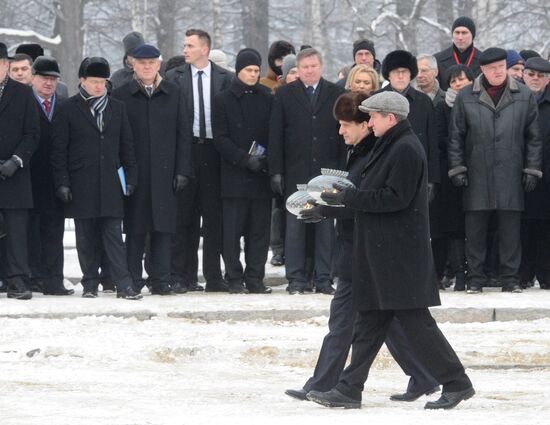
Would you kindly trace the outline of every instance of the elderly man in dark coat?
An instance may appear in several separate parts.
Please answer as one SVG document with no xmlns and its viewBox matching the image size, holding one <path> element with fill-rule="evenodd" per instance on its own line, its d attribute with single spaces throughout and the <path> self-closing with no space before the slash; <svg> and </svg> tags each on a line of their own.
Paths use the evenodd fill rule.
<svg viewBox="0 0 550 425">
<path fill-rule="evenodd" d="M 107 95 L 105 83 L 110 74 L 109 63 L 102 57 L 93 57 L 83 60 L 80 71 L 80 92 L 62 103 L 54 122 L 53 141 L 51 157 L 56 194 L 65 204 L 65 216 L 75 218 L 75 226 L 77 251 L 82 272 L 83 297 L 92 298 L 97 297 L 102 246 L 106 254 L 111 274 L 117 285 L 117 298 L 140 299 L 142 295 L 135 293 L 127 266 L 126 249 L 122 239 L 121 221 L 124 214 L 123 195 L 132 196 L 137 183 L 137 174 L 131 130 L 124 104 Z"/>
<path fill-rule="evenodd" d="M 134 146 L 138 168 L 138 186 L 133 196 L 127 199 L 124 222 L 124 230 L 127 235 L 128 264 L 135 288 L 139 293 L 144 284 L 142 277 L 142 264 L 146 235 L 150 235 L 151 270 L 152 294 L 167 295 L 173 293 L 170 286 L 170 252 L 171 236 L 175 232 L 176 220 L 176 200 L 175 193 L 180 192 L 188 183 L 192 173 L 191 154 L 191 129 L 186 118 L 185 103 L 181 92 L 176 84 L 164 80 L 160 75 L 160 51 L 154 46 L 143 44 L 132 51 L 135 79 L 113 92 L 113 96 L 125 103 L 134 138 Z"/>
<path fill-rule="evenodd" d="M 529 89 L 506 74 L 506 51 L 499 48 L 489 48 L 480 57 L 482 73 L 472 84 L 458 92 L 453 109 L 448 149 L 449 175 L 454 185 L 463 187 L 463 206 L 465 213 L 466 253 L 468 268 L 469 293 L 479 293 L 488 279 L 485 273 L 488 228 L 491 215 L 495 213 L 498 222 L 499 276 L 503 291 L 521 292 L 518 272 L 521 258 L 520 227 L 521 213 L 524 209 L 524 192 L 533 191 L 542 175 L 542 146 L 537 119 L 537 103 Z"/>
<path fill-rule="evenodd" d="M 309 48 L 299 52 L 297 56 L 297 66 L 300 79 L 278 89 L 275 96 L 271 117 L 268 155 L 269 171 L 274 192 L 287 197 L 296 191 L 296 185 L 305 183 L 320 174 L 322 168 L 339 169 L 345 165 L 346 150 L 338 134 L 338 124 L 332 113 L 333 105 L 344 89 L 322 78 L 322 57 L 317 50 Z M 289 284 L 287 290 L 290 294 L 303 293 L 309 284 L 306 274 L 306 225 L 288 212 L 285 237 L 286 275 Z M 314 282 L 317 292 L 328 294 L 334 294 L 330 274 L 334 226 L 330 219 L 313 225 L 315 233 L 314 250 Z"/>
<path fill-rule="evenodd" d="M 269 245 L 269 233 L 272 195 L 267 170 L 268 129 L 272 102 L 272 96 L 268 88 L 260 84 L 258 80 L 261 63 L 261 56 L 255 49 L 245 48 L 238 53 L 235 65 L 237 78 L 232 82 L 230 87 L 216 96 L 214 100 L 213 123 L 214 143 L 222 158 L 221 169 L 221 193 L 223 205 L 223 253 L 230 293 L 270 293 L 271 289 L 264 286 L 265 266 Z M 244 271 L 240 260 L 241 247 L 239 242 L 244 237 L 246 267 Z"/>
<path fill-rule="evenodd" d="M 458 357 L 437 326 L 427 307 L 440 304 L 430 247 L 427 190 L 427 164 L 424 150 L 406 118 L 409 112 L 409 103 L 405 98 L 395 92 L 381 92 L 364 101 L 360 107 L 362 111 L 370 113 L 369 125 L 378 139 L 361 173 L 361 179 L 357 188 L 352 190 L 335 184 L 335 193 L 322 193 L 323 200 L 331 205 L 342 205 L 355 210 L 355 232 L 352 265 L 352 292 L 358 316 L 355 326 L 351 363 L 341 374 L 339 383 L 329 392 L 310 391 L 307 396 L 310 400 L 331 407 L 360 408 L 362 392 L 371 366 L 387 335 L 390 324 L 395 317 L 399 320 L 416 356 L 425 364 L 435 379 L 443 384 L 443 391 L 439 400 L 425 404 L 427 409 L 448 409 L 473 396 L 475 392 Z"/>
<path fill-rule="evenodd" d="M 28 211 L 33 205 L 32 189 L 29 163 L 32 155 L 37 146 L 39 138 L 39 122 L 38 113 L 32 91 L 30 87 L 11 80 L 8 76 L 9 63 L 6 45 L 0 42 L 0 213 L 3 217 L 5 236 L 2 241 L 4 248 L 2 254 L 5 277 L 8 287 L 8 298 L 25 299 L 30 299 L 32 294 L 26 287 L 24 281 L 29 275 L 29 270 L 27 246 L 27 231 Z"/>
</svg>

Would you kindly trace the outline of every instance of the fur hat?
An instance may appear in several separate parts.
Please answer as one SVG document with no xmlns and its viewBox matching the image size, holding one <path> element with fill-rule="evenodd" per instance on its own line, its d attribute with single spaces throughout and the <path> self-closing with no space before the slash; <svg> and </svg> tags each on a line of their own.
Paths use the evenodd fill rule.
<svg viewBox="0 0 550 425">
<path fill-rule="evenodd" d="M 336 99 L 333 109 L 333 115 L 336 120 L 341 121 L 339 120 L 358 123 L 370 120 L 369 114 L 360 110 L 359 107 L 364 100 L 368 98 L 367 94 L 355 92 L 346 92 Z"/>
<path fill-rule="evenodd" d="M 125 55 L 132 55 L 132 51 L 137 47 L 145 43 L 143 36 L 141 33 L 135 31 L 131 32 L 124 37 L 122 41 L 124 46 Z"/>
<path fill-rule="evenodd" d="M 282 70 L 280 66 L 275 66 L 275 60 L 280 58 L 284 58 L 287 54 L 296 54 L 295 48 L 292 44 L 288 42 L 283 40 L 279 40 L 271 44 L 268 55 L 268 63 L 270 68 L 278 75 L 282 75 Z"/>
<path fill-rule="evenodd" d="M 465 27 L 470 31 L 472 35 L 472 39 L 474 39 L 476 34 L 476 26 L 474 22 L 471 18 L 464 16 L 457 18 L 454 22 L 452 26 L 452 31 L 453 31 L 458 27 Z"/>
<path fill-rule="evenodd" d="M 418 73 L 417 60 L 410 52 L 402 50 L 396 50 L 389 53 L 384 59 L 382 65 L 382 74 L 385 80 L 389 80 L 389 75 L 391 71 L 400 68 L 406 68 L 410 70 L 411 76 L 411 81 L 415 78 Z"/>
<path fill-rule="evenodd" d="M 367 50 L 372 54 L 375 59 L 376 55 L 376 54 L 373 42 L 367 39 L 362 39 L 355 41 L 353 44 L 353 56 L 354 60 L 355 58 L 356 53 L 360 50 Z"/>
<path fill-rule="evenodd" d="M 32 67 L 32 71 L 33 75 L 51 76 L 56 77 L 61 77 L 59 66 L 55 58 L 47 56 L 39 56 L 34 62 Z"/>
<path fill-rule="evenodd" d="M 28 55 L 32 58 L 33 62 L 36 58 L 40 56 L 44 56 L 44 50 L 40 44 L 32 43 L 25 43 L 27 44 L 22 44 L 18 46 L 15 53 L 23 53 Z"/>
<path fill-rule="evenodd" d="M 99 57 L 91 57 L 89 58 L 85 58 L 82 62 L 79 71 L 79 77 L 84 78 L 93 77 L 102 78 L 106 78 L 106 79 L 110 77 L 110 68 L 109 64 L 105 58 Z"/>
<path fill-rule="evenodd" d="M 251 65 L 255 65 L 259 67 L 261 66 L 261 56 L 258 51 L 252 48 L 244 48 L 239 51 L 236 58 L 235 67 L 235 73 L 238 75 L 241 70 L 246 67 Z"/>
<path fill-rule="evenodd" d="M 6 44 L 5 44 L 2 42 L 0 42 L 0 59 L 11 59 L 11 58 L 8 54 L 8 50 Z"/>
</svg>

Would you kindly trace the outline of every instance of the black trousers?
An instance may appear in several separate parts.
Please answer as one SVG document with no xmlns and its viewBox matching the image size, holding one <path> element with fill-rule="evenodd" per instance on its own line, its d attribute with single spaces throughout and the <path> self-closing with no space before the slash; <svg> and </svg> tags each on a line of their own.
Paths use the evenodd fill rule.
<svg viewBox="0 0 550 425">
<path fill-rule="evenodd" d="M 285 253 L 284 248 L 286 221 L 286 211 L 283 198 L 278 196 L 272 199 L 272 203 L 270 239 L 270 245 L 274 256 L 275 255 L 280 255 L 284 257 Z"/>
<path fill-rule="evenodd" d="M 392 322 L 397 318 L 409 342 L 414 356 L 424 364 L 436 381 L 442 384 L 444 391 L 459 391 L 471 387 L 471 382 L 465 373 L 464 368 L 453 349 L 440 330 L 427 308 L 404 310 L 376 310 L 359 312 L 354 329 L 351 364 L 342 372 L 336 389 L 351 398 L 361 401 L 364 384 L 367 380 L 370 368 L 376 356 L 388 334 Z"/>
<path fill-rule="evenodd" d="M 520 267 L 520 279 L 522 284 L 525 285 L 534 278 L 536 277 L 542 287 L 546 287 L 550 288 L 550 220 L 521 219 L 521 226 L 522 257 Z"/>
<path fill-rule="evenodd" d="M 143 270 L 144 254 L 146 250 L 146 242 L 148 238 L 150 245 L 149 260 L 150 264 L 149 277 L 153 286 L 170 283 L 170 257 L 171 241 L 172 233 L 153 232 L 147 233 L 128 233 L 126 238 L 128 265 L 130 275 L 133 281 L 141 284 Z"/>
<path fill-rule="evenodd" d="M 325 392 L 335 387 L 344 368 L 351 347 L 356 313 L 352 305 L 352 283 L 346 280 L 339 279 L 335 294 L 330 304 L 329 332 L 324 338 L 313 376 L 307 381 L 303 388 L 308 392 L 312 390 Z M 436 379 L 432 377 L 427 369 L 412 351 L 410 343 L 405 335 L 399 320 L 394 318 L 389 327 L 385 342 L 390 352 L 405 374 L 410 376 L 407 390 L 414 392 L 424 392 L 439 385 Z"/>
<path fill-rule="evenodd" d="M 265 273 L 265 266 L 269 248 L 271 203 L 271 199 L 246 199 L 224 198 L 223 203 L 223 253 L 225 265 L 226 277 L 229 284 L 240 284 L 245 283 L 248 288 L 262 286 Z M 246 267 L 243 273 L 243 267 L 240 261 L 241 246 L 240 241 L 244 236 L 244 250 Z"/>
<path fill-rule="evenodd" d="M 314 261 L 313 276 L 313 282 L 316 287 L 320 288 L 331 284 L 332 249 L 334 245 L 335 233 L 333 220 L 322 220 L 321 222 L 313 224 L 306 224 L 296 218 L 297 217 L 287 212 L 285 244 L 285 256 L 286 278 L 290 285 L 303 288 L 307 287 L 309 282 L 306 263 L 307 255 L 307 241 L 306 232 L 307 226 L 313 227 L 314 231 L 314 250 L 313 257 Z"/>
<path fill-rule="evenodd" d="M 28 237 L 29 257 L 31 276 L 31 280 L 41 280 L 51 284 L 62 284 L 63 280 L 64 254 L 63 240 L 64 232 L 65 220 L 62 208 L 56 208 L 45 210 L 31 210 L 29 214 L 29 232 Z"/>
<path fill-rule="evenodd" d="M 211 141 L 207 140 L 205 144 L 193 144 L 193 159 L 195 167 L 195 178 L 191 179 L 190 183 L 178 197 L 178 208 L 176 230 L 172 240 L 172 255 L 171 268 L 172 280 L 187 283 L 194 283 L 198 281 L 198 253 L 202 219 L 203 253 L 203 274 L 207 283 L 222 281 L 220 258 L 222 249 L 222 205 L 220 191 L 220 158 Z"/>
<path fill-rule="evenodd" d="M 28 217 L 28 209 L 1 209 L 4 220 L 4 228 L 6 235 L 4 238 L 0 239 L 1 243 L 2 251 L 0 255 L 3 259 L 3 270 L 4 276 L 8 281 L 13 278 L 26 279 L 30 273 L 28 258 L 27 239 Z"/>
<path fill-rule="evenodd" d="M 499 256 L 498 276 L 503 286 L 510 286 L 519 284 L 519 269 L 521 258 L 520 220 L 522 212 L 496 210 L 494 216 L 497 221 L 498 250 Z M 482 286 L 487 282 L 488 278 L 486 274 L 487 250 L 487 234 L 489 226 L 489 220 L 493 211 L 466 211 L 465 216 L 466 246 L 466 255 L 468 266 L 468 284 Z"/>
<path fill-rule="evenodd" d="M 441 237 L 431 237 L 431 244 L 432 252 L 437 278 L 438 276 L 439 281 L 443 278 L 448 257 L 448 237 L 445 236 Z"/>
<path fill-rule="evenodd" d="M 83 288 L 96 289 L 100 281 L 100 277 L 99 270 L 101 265 L 102 251 L 102 247 L 105 252 L 109 269 L 110 275 L 116 283 L 117 290 L 125 290 L 133 284 L 128 270 L 126 249 L 122 237 L 121 218 L 101 217 L 103 218 L 79 219 L 75 219 L 76 244 L 78 257 L 81 269 L 83 274 L 82 282 Z"/>
</svg>

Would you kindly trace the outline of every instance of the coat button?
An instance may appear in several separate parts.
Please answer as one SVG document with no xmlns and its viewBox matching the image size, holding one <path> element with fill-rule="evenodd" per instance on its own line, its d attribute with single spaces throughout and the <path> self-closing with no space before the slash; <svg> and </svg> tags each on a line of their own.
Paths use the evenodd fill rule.
<svg viewBox="0 0 550 425">
<path fill-rule="evenodd" d="M 365 178 L 366 174 L 364 171 L 362 174 L 361 172 L 361 177 L 364 178 Z"/>
<path fill-rule="evenodd" d="M 104 135 L 100 135 L 100 139 L 104 139 Z"/>
<path fill-rule="evenodd" d="M 315 114 L 314 116 L 313 114 L 312 119 L 316 119 L 317 118 Z"/>
<path fill-rule="evenodd" d="M 315 136 L 313 136 L 313 140 L 316 141 L 317 139 L 317 137 Z"/>
</svg>

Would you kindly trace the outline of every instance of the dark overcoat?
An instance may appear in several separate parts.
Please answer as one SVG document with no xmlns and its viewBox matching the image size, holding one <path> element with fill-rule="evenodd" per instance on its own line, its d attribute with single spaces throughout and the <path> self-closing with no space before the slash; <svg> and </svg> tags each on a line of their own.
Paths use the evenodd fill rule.
<svg viewBox="0 0 550 425">
<path fill-rule="evenodd" d="M 393 310 L 423 308 L 440 304 L 430 242 L 427 191 L 427 163 L 424 150 L 406 119 L 393 127 L 377 141 L 362 171 L 358 190 L 346 191 L 344 198 L 344 205 L 355 210 L 355 232 L 352 263 L 354 304 L 358 311 L 373 310 Z"/>
<path fill-rule="evenodd" d="M 312 106 L 302 82 L 296 81 L 281 87 L 277 91 L 274 99 L 270 123 L 268 159 L 270 175 L 283 174 L 285 183 L 285 198 L 295 192 L 297 184 L 304 184 L 321 173 L 321 168 L 327 168 L 340 169 L 345 166 L 346 148 L 339 134 L 339 125 L 333 116 L 333 107 L 337 98 L 343 93 L 344 89 L 321 78 L 319 83 L 316 103 Z"/>
<path fill-rule="evenodd" d="M 268 149 L 269 121 L 273 96 L 268 88 L 259 84 L 253 87 L 246 86 L 236 78 L 229 88 L 215 96 L 213 110 L 213 126 L 214 144 L 221 156 L 221 198 L 245 198 L 254 199 L 271 198 L 272 194 L 269 183 L 269 175 L 265 172 L 252 172 L 246 166 L 249 150 L 254 141 Z"/>
<path fill-rule="evenodd" d="M 133 196 L 126 199 L 125 207 L 124 228 L 125 233 L 146 233 L 151 231 L 173 233 L 176 225 L 176 197 L 173 190 L 173 182 L 175 175 L 192 176 L 191 143 L 192 135 L 188 120 L 185 102 L 181 91 L 177 85 L 163 79 L 150 98 L 145 92 L 136 79 L 115 90 L 113 96 L 125 104 L 133 136 L 135 154 L 138 167 L 138 186 Z"/>
<path fill-rule="evenodd" d="M 439 52 L 434 55 L 436 59 L 438 66 L 438 78 L 440 85 L 441 89 L 445 91 L 448 89 L 447 80 L 447 70 L 452 66 L 457 64 L 455 58 L 453 54 L 453 45 Z M 477 77 L 481 72 L 480 67 L 479 58 L 482 52 L 474 46 L 474 53 L 469 68 L 472 72 L 474 77 Z"/>
<path fill-rule="evenodd" d="M 27 209 L 33 207 L 32 189 L 29 162 L 39 142 L 39 122 L 37 106 L 34 96 L 30 87 L 8 79 L 0 102 L 0 160 L 9 160 L 14 154 L 23 160 L 23 168 L 18 168 L 12 177 L 0 180 L 0 209 Z"/>
<path fill-rule="evenodd" d="M 536 100 L 527 87 L 509 77 L 506 87 L 496 107 L 482 84 L 483 75 L 480 75 L 473 84 L 463 88 L 458 94 L 453 107 L 448 148 L 449 177 L 467 172 L 469 185 L 463 191 L 463 206 L 465 211 L 494 210 L 523 211 L 524 207 L 524 194 L 522 179 L 524 173 L 542 177 L 542 144 L 539 134 L 538 116 Z"/>
<path fill-rule="evenodd" d="M 137 171 L 131 131 L 124 103 L 110 97 L 104 113 L 104 128 L 101 132 L 87 104 L 80 94 L 76 94 L 60 104 L 58 114 L 54 120 L 53 139 L 51 158 L 55 187 L 64 186 L 71 187 L 73 201 L 65 205 L 65 216 L 80 219 L 107 217 L 121 218 L 124 216 L 123 193 L 117 169 L 122 166 L 125 170 L 126 184 L 137 185 Z"/>
</svg>

